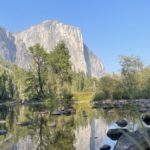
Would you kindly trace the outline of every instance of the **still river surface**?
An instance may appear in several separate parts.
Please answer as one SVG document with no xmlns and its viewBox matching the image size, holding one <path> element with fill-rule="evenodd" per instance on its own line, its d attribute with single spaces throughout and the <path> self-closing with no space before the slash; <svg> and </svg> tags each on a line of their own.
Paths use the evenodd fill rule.
<svg viewBox="0 0 150 150">
<path fill-rule="evenodd" d="M 6 130 L 8 134 L 4 135 L 0 135 L 0 150 L 99 150 L 100 147 L 105 144 L 109 144 L 112 150 L 117 141 L 113 141 L 107 137 L 107 133 L 108 129 L 117 128 L 116 121 L 122 119 L 126 119 L 128 122 L 127 128 L 131 131 L 137 129 L 139 125 L 138 120 L 135 113 L 129 109 L 114 109 L 107 111 L 100 108 L 98 109 L 92 109 L 90 104 L 75 104 L 74 106 L 76 113 L 69 115 L 61 115 L 57 116 L 51 115 L 51 108 L 42 104 L 32 104 L 28 105 L 8 106 L 4 105 L 0 106 L 0 120 L 5 120 L 6 122 L 0 123 L 0 130 Z M 24 125 L 18 125 L 23 122 L 28 122 Z M 44 113 L 38 113 L 40 112 L 46 112 Z"/>
</svg>

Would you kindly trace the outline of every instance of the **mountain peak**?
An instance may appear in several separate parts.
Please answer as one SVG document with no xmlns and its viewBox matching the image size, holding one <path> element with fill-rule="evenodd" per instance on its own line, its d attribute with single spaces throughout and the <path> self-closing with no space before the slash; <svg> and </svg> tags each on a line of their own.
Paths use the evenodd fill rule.
<svg viewBox="0 0 150 150">
<path fill-rule="evenodd" d="M 56 20 L 46 20 L 39 24 L 30 27 L 22 32 L 15 33 L 11 34 L 9 39 L 8 37 L 8 41 L 1 32 L 0 35 L 0 52 L 4 59 L 7 58 L 4 56 L 11 56 L 8 54 L 12 52 L 12 45 L 16 51 L 15 56 L 15 63 L 19 66 L 28 70 L 31 66 L 31 58 L 29 53 L 28 52 L 28 48 L 33 45 L 37 43 L 42 44 L 47 51 L 47 52 L 51 52 L 57 44 L 60 41 L 64 41 L 65 44 L 69 51 L 71 58 L 70 60 L 72 64 L 73 68 L 74 71 L 79 72 L 85 72 L 83 73 L 90 75 L 88 76 L 99 78 L 103 75 L 104 71 L 103 65 L 99 59 L 92 53 L 90 51 L 87 46 L 84 46 L 84 44 L 81 31 L 76 27 L 71 26 L 63 23 Z M 5 51 L 5 55 L 3 54 L 4 52 L 3 50 L 4 44 L 7 49 Z M 2 39 L 6 39 L 6 40 L 5 43 Z M 10 43 L 12 44 L 7 44 Z"/>
</svg>

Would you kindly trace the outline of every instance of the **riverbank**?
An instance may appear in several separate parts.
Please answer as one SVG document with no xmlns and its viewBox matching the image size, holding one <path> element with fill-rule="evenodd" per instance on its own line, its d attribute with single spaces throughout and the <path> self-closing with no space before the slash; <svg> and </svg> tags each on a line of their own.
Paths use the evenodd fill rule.
<svg viewBox="0 0 150 150">
<path fill-rule="evenodd" d="M 108 110 L 106 109 L 118 108 L 122 108 L 124 106 L 132 106 L 133 108 L 135 107 L 137 108 L 139 112 L 150 112 L 150 99 L 137 99 L 133 100 L 108 100 L 94 101 L 92 102 L 93 106 L 93 108 L 102 107 L 102 108 Z"/>
</svg>

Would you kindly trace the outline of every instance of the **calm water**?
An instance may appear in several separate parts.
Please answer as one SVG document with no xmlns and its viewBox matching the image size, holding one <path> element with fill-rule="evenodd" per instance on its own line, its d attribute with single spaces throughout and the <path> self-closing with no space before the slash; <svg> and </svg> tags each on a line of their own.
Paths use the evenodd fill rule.
<svg viewBox="0 0 150 150">
<path fill-rule="evenodd" d="M 135 130 L 138 126 L 138 119 L 136 119 L 135 113 L 127 109 L 123 110 L 123 109 L 119 110 L 119 109 L 114 110 L 106 111 L 102 109 L 91 109 L 90 104 L 77 104 L 73 107 L 76 109 L 76 114 L 68 116 L 63 115 L 59 116 L 53 116 L 49 114 L 51 110 L 48 106 L 40 105 L 16 106 L 0 106 L 0 120 L 6 120 L 6 123 L 0 124 L 0 129 L 6 129 L 8 133 L 5 135 L 0 135 L 0 150 L 97 150 L 104 144 L 109 144 L 113 148 L 116 142 L 109 139 L 106 134 L 108 129 L 115 128 L 119 127 L 114 122 L 120 119 L 126 119 L 129 123 L 127 127 L 130 130 Z M 29 121 L 33 124 L 26 126 L 20 126 L 16 124 L 25 121 Z M 48 114 L 42 115 L 39 114 L 38 111 L 48 111 Z"/>
</svg>

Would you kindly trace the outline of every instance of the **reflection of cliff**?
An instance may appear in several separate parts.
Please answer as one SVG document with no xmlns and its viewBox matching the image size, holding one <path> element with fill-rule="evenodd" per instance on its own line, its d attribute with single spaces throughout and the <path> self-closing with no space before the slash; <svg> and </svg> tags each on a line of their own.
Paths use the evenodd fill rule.
<svg viewBox="0 0 150 150">
<path fill-rule="evenodd" d="M 108 126 L 104 119 L 102 118 L 98 118 L 100 119 L 94 119 L 89 123 L 88 124 L 86 127 L 80 127 L 77 129 L 76 129 L 75 133 L 76 139 L 75 144 L 76 150 L 94 150 L 98 149 L 98 148 L 100 144 L 104 139 L 106 137 L 106 133 Z"/>
<path fill-rule="evenodd" d="M 6 150 L 33 150 L 33 145 L 32 140 L 30 136 L 28 136 L 22 139 L 18 140 L 18 142 Z"/>
</svg>

